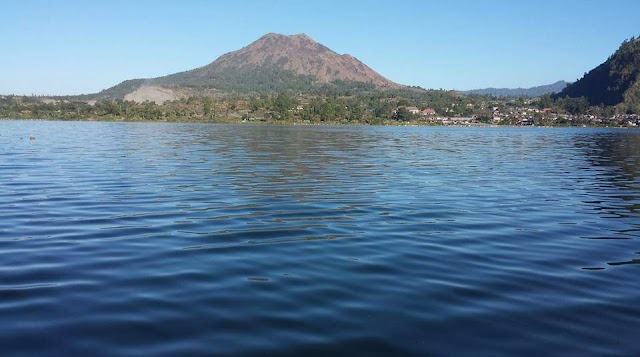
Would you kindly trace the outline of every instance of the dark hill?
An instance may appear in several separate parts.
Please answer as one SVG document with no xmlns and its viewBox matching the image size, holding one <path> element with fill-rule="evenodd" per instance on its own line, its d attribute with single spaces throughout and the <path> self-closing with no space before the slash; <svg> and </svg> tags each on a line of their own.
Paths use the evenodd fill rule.
<svg viewBox="0 0 640 357">
<path fill-rule="evenodd" d="M 640 111 L 640 38 L 633 38 L 624 41 L 617 51 L 603 63 L 586 74 L 578 81 L 570 85 L 557 95 L 556 98 L 569 97 L 585 97 L 591 105 L 599 105 L 614 106 L 622 104 L 636 112 Z"/>
</svg>

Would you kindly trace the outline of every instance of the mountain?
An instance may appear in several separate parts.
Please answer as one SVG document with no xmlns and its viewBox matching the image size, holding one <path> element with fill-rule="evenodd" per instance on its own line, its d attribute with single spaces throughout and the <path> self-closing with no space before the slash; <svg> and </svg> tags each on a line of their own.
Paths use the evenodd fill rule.
<svg viewBox="0 0 640 357">
<path fill-rule="evenodd" d="M 291 90 L 300 91 L 331 84 L 369 86 L 378 89 L 387 89 L 403 87 L 382 76 L 351 55 L 341 55 L 318 43 L 305 34 L 285 35 L 270 33 L 241 49 L 223 55 L 210 64 L 191 70 L 156 78 L 129 80 L 98 93 L 98 97 L 127 98 L 141 100 L 148 96 L 162 100 L 187 94 L 188 90 L 208 89 L 225 92 L 254 93 L 274 92 Z"/>
<path fill-rule="evenodd" d="M 477 89 L 464 91 L 460 91 L 460 93 L 467 94 L 471 94 L 488 95 L 498 97 L 519 97 L 523 96 L 530 97 L 536 97 L 551 93 L 556 93 L 562 91 L 569 83 L 563 81 L 559 81 L 552 84 L 539 86 L 528 88 L 493 88 Z"/>
<path fill-rule="evenodd" d="M 571 97 L 585 97 L 591 105 L 604 105 L 609 106 L 622 105 L 636 112 L 640 112 L 640 38 L 632 38 L 624 41 L 617 51 L 604 62 L 584 75 L 581 79 L 568 86 L 561 92 L 555 96 L 556 98 Z"/>
</svg>

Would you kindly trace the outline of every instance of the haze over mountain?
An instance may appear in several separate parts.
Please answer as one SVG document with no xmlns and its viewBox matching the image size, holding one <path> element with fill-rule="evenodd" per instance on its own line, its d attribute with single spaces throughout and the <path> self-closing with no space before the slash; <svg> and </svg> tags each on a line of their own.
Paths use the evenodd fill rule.
<svg viewBox="0 0 640 357">
<path fill-rule="evenodd" d="M 341 55 L 318 43 L 305 34 L 287 35 L 269 33 L 242 49 L 222 55 L 213 62 L 202 67 L 157 78 L 128 80 L 97 94 L 98 98 L 123 98 L 137 101 L 152 100 L 161 101 L 186 96 L 189 91 L 200 89 L 209 89 L 223 92 L 258 93 L 292 90 L 306 90 L 324 85 L 338 84 L 365 85 L 377 89 L 389 89 L 402 87 L 379 74 L 354 57 L 347 54 Z"/>
<path fill-rule="evenodd" d="M 530 97 L 535 97 L 551 93 L 556 93 L 562 91 L 569 83 L 562 80 L 548 85 L 544 85 L 527 88 L 496 88 L 490 87 L 490 88 L 467 90 L 458 92 L 465 94 L 471 94 L 488 95 L 498 97 L 519 97 L 523 96 Z"/>
<path fill-rule="evenodd" d="M 555 97 L 557 98 L 571 97 L 575 98 L 585 97 L 591 105 L 624 106 L 635 112 L 640 112 L 640 38 L 633 37 L 629 40 L 625 40 L 616 52 L 603 63 L 587 73 L 579 80 L 568 86 Z"/>
</svg>

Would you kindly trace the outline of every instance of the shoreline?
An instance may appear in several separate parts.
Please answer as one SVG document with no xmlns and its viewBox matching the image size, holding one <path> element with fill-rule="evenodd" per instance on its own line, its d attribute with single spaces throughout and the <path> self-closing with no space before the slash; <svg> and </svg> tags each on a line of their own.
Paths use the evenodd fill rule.
<svg viewBox="0 0 640 357">
<path fill-rule="evenodd" d="M 38 121 L 61 122 L 89 122 L 120 123 L 145 123 L 168 124 L 209 124 L 218 125 L 222 124 L 241 125 L 261 125 L 284 126 L 356 126 L 379 127 L 431 127 L 480 128 L 575 128 L 624 129 L 639 129 L 640 127 L 628 126 L 595 126 L 591 125 L 563 126 L 509 125 L 501 125 L 477 123 L 462 125 L 446 125 L 426 123 L 365 123 L 325 122 L 288 122 L 266 121 L 238 121 L 228 120 L 214 121 L 188 120 L 166 120 L 162 121 L 148 120 L 125 120 L 116 118 L 86 119 L 35 118 L 0 118 L 0 121 Z"/>
</svg>

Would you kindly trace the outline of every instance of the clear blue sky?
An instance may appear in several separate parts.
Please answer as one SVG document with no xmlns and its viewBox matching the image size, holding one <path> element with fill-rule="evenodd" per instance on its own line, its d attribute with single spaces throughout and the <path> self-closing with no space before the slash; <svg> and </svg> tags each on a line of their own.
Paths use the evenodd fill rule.
<svg viewBox="0 0 640 357">
<path fill-rule="evenodd" d="M 274 0 L 252 1 L 188 1 L 136 0 L 70 1 L 0 0 L 0 94 L 74 94 L 95 92 L 131 78 L 154 77 L 205 65 L 224 53 L 241 48 L 266 33 L 272 32 L 288 34 L 304 33 L 339 53 L 350 53 L 390 79 L 400 83 L 428 88 L 467 89 L 486 87 L 526 87 L 551 83 L 557 80 L 575 80 L 611 55 L 625 38 L 640 35 L 640 1 L 541 0 L 533 1 L 425 1 Z"/>
</svg>

